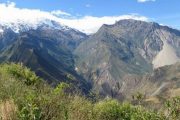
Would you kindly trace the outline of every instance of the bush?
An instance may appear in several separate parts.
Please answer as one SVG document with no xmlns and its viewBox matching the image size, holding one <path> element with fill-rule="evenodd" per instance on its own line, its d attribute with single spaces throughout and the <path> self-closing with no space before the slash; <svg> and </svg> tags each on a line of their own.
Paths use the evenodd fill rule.
<svg viewBox="0 0 180 120">
<path fill-rule="evenodd" d="M 69 120 L 92 120 L 93 118 L 92 114 L 93 112 L 93 105 L 90 101 L 83 97 L 76 96 L 74 97 L 73 98 L 69 106 L 69 110 L 68 114 L 69 116 Z"/>
<path fill-rule="evenodd" d="M 39 81 L 40 81 L 40 78 L 36 76 L 36 74 L 29 69 L 30 68 L 25 67 L 21 64 L 9 63 L 11 64 L 2 64 L 0 67 L 0 72 L 4 74 L 8 74 L 13 76 L 14 77 L 18 79 L 23 80 L 26 85 L 33 85 Z"/>
<path fill-rule="evenodd" d="M 57 85 L 55 89 L 54 88 L 54 93 L 57 94 L 61 94 L 62 95 L 69 87 L 70 89 L 70 85 L 66 83 L 62 82 L 58 85 Z"/>
<path fill-rule="evenodd" d="M 180 97 L 175 97 L 170 100 L 167 100 L 165 104 L 165 105 L 167 109 L 167 118 L 177 120 L 180 118 Z"/>
<path fill-rule="evenodd" d="M 96 104 L 95 103 L 94 111 L 94 115 L 96 120 L 118 120 L 120 117 L 120 105 L 118 101 L 109 99 L 107 100 L 105 100 L 100 102 Z"/>
<path fill-rule="evenodd" d="M 149 111 L 144 108 L 143 108 L 140 106 L 136 107 L 132 107 L 132 114 L 130 115 L 131 117 L 129 118 L 132 118 L 127 120 L 165 120 L 165 117 L 161 115 L 156 112 L 152 111 L 149 110 Z"/>
<path fill-rule="evenodd" d="M 24 120 L 40 120 L 41 118 L 41 111 L 36 102 L 37 97 L 36 93 L 33 92 L 35 91 L 28 91 L 28 92 L 24 97 L 24 102 L 23 100 L 21 104 L 20 102 L 19 108 L 20 112 L 19 110 L 19 119 Z"/>
<path fill-rule="evenodd" d="M 131 104 L 127 103 L 120 104 L 118 101 L 109 99 L 109 100 L 102 101 L 96 104 L 94 108 L 94 112 L 95 120 L 164 120 L 164 117 L 152 111 L 148 111 L 140 106 L 132 106 Z"/>
</svg>

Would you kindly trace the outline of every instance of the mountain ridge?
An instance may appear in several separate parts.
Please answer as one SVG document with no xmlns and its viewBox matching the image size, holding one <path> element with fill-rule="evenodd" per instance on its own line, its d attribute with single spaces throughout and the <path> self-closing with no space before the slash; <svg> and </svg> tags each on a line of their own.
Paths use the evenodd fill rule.
<svg viewBox="0 0 180 120">
<path fill-rule="evenodd" d="M 0 50 L 0 61 L 1 63 L 8 62 L 22 63 L 27 66 L 29 67 L 36 72 L 36 74 L 44 78 L 47 82 L 53 86 L 55 86 L 59 83 L 62 82 L 66 82 L 72 84 L 83 91 L 83 92 L 87 93 L 90 88 L 90 85 L 79 75 L 78 75 L 74 69 L 74 60 L 72 52 L 84 39 L 84 38 L 88 37 L 87 35 L 76 30 L 68 28 L 69 29 L 57 29 L 48 25 L 44 24 L 40 25 L 42 26 L 39 26 L 35 29 L 27 29 L 17 32 L 10 28 L 6 29 L 5 27 L 4 32 L 0 37 L 0 41 L 1 45 Z"/>
<path fill-rule="evenodd" d="M 124 77 L 130 75 L 141 75 L 153 72 L 153 69 L 157 67 L 155 67 L 155 62 L 160 67 L 166 65 L 174 64 L 179 61 L 180 31 L 175 30 L 167 27 L 161 26 L 156 23 L 150 23 L 142 21 L 132 20 L 121 20 L 113 25 L 104 25 L 100 28 L 98 32 L 93 35 L 89 37 L 89 39 L 81 43 L 75 51 L 75 55 L 77 55 L 76 65 L 78 72 L 84 76 L 88 80 L 90 80 L 95 87 L 94 88 L 102 94 L 108 95 L 117 94 L 116 97 L 122 95 L 119 91 L 121 87 L 123 87 L 124 82 Z M 163 59 L 167 58 L 168 60 L 165 64 L 159 65 L 162 62 L 156 62 L 155 60 L 156 56 L 160 54 L 159 58 L 163 58 L 159 51 L 163 51 L 164 41 L 166 41 L 169 46 L 174 49 L 169 51 L 169 54 L 173 54 L 178 58 L 172 61 L 170 57 L 163 54 L 164 58 Z M 154 66 L 153 61 L 155 61 Z M 162 53 L 166 53 L 166 51 Z M 175 31 L 175 33 L 172 32 Z"/>
<path fill-rule="evenodd" d="M 179 61 L 180 51 L 179 47 L 180 45 L 180 31 L 172 29 L 166 26 L 162 26 L 156 23 L 140 21 L 129 19 L 125 20 L 121 20 L 112 25 L 103 25 L 95 34 L 88 36 L 86 34 L 70 28 L 65 29 L 58 23 L 54 21 L 50 21 L 54 26 L 47 24 L 42 24 L 36 28 L 24 29 L 17 32 L 10 28 L 5 28 L 3 32 L 0 36 L 1 43 L 0 50 L 0 62 L 20 62 L 34 70 L 37 74 L 45 79 L 54 86 L 60 82 L 70 82 L 87 92 L 91 89 L 94 92 L 99 92 L 100 95 L 114 97 L 120 99 L 125 99 L 130 97 L 126 95 L 125 87 L 132 87 L 131 84 L 141 84 L 134 82 L 130 83 L 128 79 L 135 79 L 135 81 L 143 82 L 147 80 L 140 77 L 154 72 L 153 71 L 160 67 L 173 64 Z M 168 53 L 174 56 L 166 56 L 167 51 Z"/>
</svg>

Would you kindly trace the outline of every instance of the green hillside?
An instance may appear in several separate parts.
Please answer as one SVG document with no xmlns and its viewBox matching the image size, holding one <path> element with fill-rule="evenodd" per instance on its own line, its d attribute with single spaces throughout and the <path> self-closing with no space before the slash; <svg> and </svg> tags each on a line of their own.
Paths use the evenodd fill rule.
<svg viewBox="0 0 180 120">
<path fill-rule="evenodd" d="M 152 109 L 141 106 L 139 102 L 137 104 L 131 105 L 130 102 L 122 103 L 115 100 L 109 98 L 102 100 L 97 95 L 92 93 L 85 97 L 80 93 L 74 89 L 72 84 L 69 84 L 62 82 L 54 88 L 51 87 L 47 84 L 39 77 L 33 72 L 29 69 L 21 64 L 7 63 L 9 64 L 2 64 L 0 67 L 0 116 L 2 120 L 167 120 L 178 120 L 179 116 L 180 98 L 175 98 L 171 101 L 166 102 L 167 107 L 162 106 L 162 110 L 156 111 Z M 134 98 L 140 102 L 141 97 L 137 95 Z"/>
</svg>

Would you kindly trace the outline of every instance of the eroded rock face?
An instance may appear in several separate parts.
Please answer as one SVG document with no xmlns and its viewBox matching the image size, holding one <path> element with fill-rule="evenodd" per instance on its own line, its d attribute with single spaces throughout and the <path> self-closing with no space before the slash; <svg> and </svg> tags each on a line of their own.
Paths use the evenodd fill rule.
<svg viewBox="0 0 180 120">
<path fill-rule="evenodd" d="M 179 54 L 179 50 L 178 48 L 180 47 L 179 44 L 180 38 L 179 38 L 173 34 L 172 34 L 167 31 L 161 30 L 157 30 L 157 35 L 159 35 L 161 40 L 162 40 L 163 44 L 161 51 L 155 56 L 152 62 L 155 69 L 156 68 L 161 67 L 166 65 L 170 65 L 174 64 L 180 60 Z"/>
<path fill-rule="evenodd" d="M 170 65 L 174 64 L 179 61 L 179 57 L 178 57 L 174 48 L 166 41 L 163 42 L 163 47 L 162 49 L 153 60 L 153 67 L 156 68 L 161 67 L 166 65 Z"/>
<path fill-rule="evenodd" d="M 123 95 L 123 91 L 127 90 L 125 86 L 129 88 L 136 85 L 139 78 L 135 77 L 135 81 L 131 83 L 126 81 L 126 78 L 131 78 L 130 75 L 140 76 L 152 72 L 156 68 L 166 65 L 170 65 L 175 63 L 179 61 L 180 45 L 180 31 L 176 30 L 163 26 L 161 26 L 156 23 L 150 23 L 141 21 L 131 20 L 122 20 L 113 25 L 104 25 L 100 28 L 98 32 L 93 35 L 86 41 L 81 43 L 79 47 L 75 50 L 75 54 L 77 57 L 76 61 L 76 65 L 78 72 L 82 74 L 86 79 L 91 81 L 95 89 L 108 96 L 114 96 L 114 94 L 118 94 L 115 96 L 127 96 Z"/>
</svg>

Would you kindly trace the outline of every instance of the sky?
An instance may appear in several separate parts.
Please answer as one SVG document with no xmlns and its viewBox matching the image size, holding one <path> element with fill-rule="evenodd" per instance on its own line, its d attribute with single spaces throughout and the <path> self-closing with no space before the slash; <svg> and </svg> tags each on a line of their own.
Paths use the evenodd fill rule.
<svg viewBox="0 0 180 120">
<path fill-rule="evenodd" d="M 180 0 L 9 0 L 11 1 L 4 0 L 0 0 L 0 19 L 9 20 L 14 20 L 14 18 L 9 16 L 14 15 L 15 19 L 17 17 L 25 19 L 25 17 L 30 19 L 34 17 L 33 15 L 38 16 L 47 16 L 50 18 L 57 19 L 62 23 L 69 26 L 77 29 L 84 32 L 89 33 L 93 33 L 97 31 L 99 27 L 103 24 L 113 24 L 114 22 L 124 18 L 126 19 L 130 18 L 135 19 L 147 21 L 152 21 L 157 22 L 161 24 L 170 26 L 174 28 L 180 29 Z M 26 15 L 25 10 L 32 13 L 26 16 Z M 15 14 L 19 11 L 19 16 Z M 10 8 L 11 6 L 11 10 L 9 10 Z"/>
</svg>

